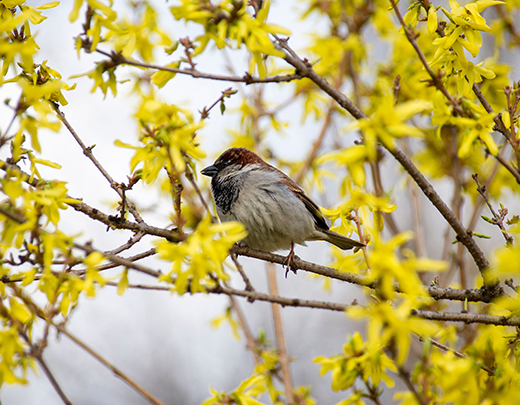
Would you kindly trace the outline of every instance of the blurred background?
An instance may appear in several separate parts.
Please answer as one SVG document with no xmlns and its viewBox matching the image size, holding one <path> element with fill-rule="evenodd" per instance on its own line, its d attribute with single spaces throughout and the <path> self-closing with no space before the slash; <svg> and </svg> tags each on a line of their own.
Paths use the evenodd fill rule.
<svg viewBox="0 0 520 405">
<path fill-rule="evenodd" d="M 68 325 L 71 331 L 166 404 L 198 404 L 208 397 L 210 385 L 214 390 L 232 390 L 251 374 L 254 364 L 252 354 L 245 348 L 245 339 L 235 340 L 228 323 L 215 330 L 210 322 L 222 314 L 230 304 L 226 296 L 180 296 L 167 292 L 128 290 L 120 297 L 114 287 L 99 289 L 96 299 L 82 298 Z M 69 104 L 61 109 L 86 145 L 95 145 L 94 154 L 116 181 L 126 181 L 132 151 L 114 146 L 115 139 L 135 144 L 138 136 L 138 126 L 133 116 L 138 100 L 125 97 L 133 84 L 119 84 L 117 99 L 110 94 L 105 99 L 101 92 L 90 93 L 92 82 L 86 77 L 68 78 L 92 69 L 95 62 L 104 59 L 101 55 L 82 53 L 78 60 L 73 39 L 80 34 L 83 17 L 72 25 L 68 19 L 73 2 L 63 2 L 59 7 L 43 11 L 49 19 L 34 29 L 41 50 L 39 59 L 60 72 L 67 83 L 77 83 L 76 91 L 64 92 Z M 357 330 L 364 332 L 363 325 L 351 322 L 341 313 L 323 310 L 284 308 L 283 313 L 289 355 L 297 360 L 291 366 L 295 385 L 312 385 L 312 395 L 319 403 L 331 404 L 347 397 L 346 393 L 333 393 L 330 388 L 330 374 L 319 378 L 319 366 L 311 361 L 318 356 L 331 356 L 340 352 L 347 336 Z M 148 402 L 91 357 L 64 337 L 50 338 L 50 347 L 43 353 L 47 363 L 74 404 L 144 404 Z M 66 180 L 70 195 L 113 215 L 118 197 L 63 127 L 59 133 L 43 132 L 40 138 L 44 157 L 63 166 L 59 171 L 42 166 L 41 173 L 44 178 Z M 265 145 L 275 156 L 289 162 L 306 158 L 321 124 L 299 118 L 300 105 L 286 107 L 279 119 L 289 124 L 279 133 L 267 133 Z M 190 109 L 194 115 L 217 100 L 222 91 L 230 87 L 248 92 L 248 86 L 178 76 L 157 92 L 162 100 Z M 324 281 L 301 272 L 283 277 L 285 271 L 277 267 L 280 296 L 348 303 L 364 297 L 359 287 L 333 281 L 330 291 L 324 291 Z M 201 170 L 229 146 L 229 130 L 238 130 L 239 96 L 226 100 L 227 111 L 223 116 L 215 107 L 198 137 L 209 157 L 196 168 Z M 292 30 L 290 45 L 301 54 L 311 33 L 329 28 L 317 17 L 301 23 L 302 5 L 297 1 L 273 1 L 268 21 Z M 0 393 L 1 405 L 58 404 L 62 402 L 38 366 L 37 373 L 29 373 L 27 386 L 4 385 Z M 92 241 L 94 247 L 108 250 L 117 247 L 130 238 L 130 232 L 111 231 L 68 208 L 61 229 L 69 234 L 81 234 L 84 241 Z M 168 215 L 172 210 L 171 200 L 154 188 L 139 183 L 128 195 L 138 206 L 148 224 L 160 227 L 169 225 Z M 395 183 L 401 171 L 389 155 L 382 163 L 383 183 L 390 191 L 397 206 L 395 216 L 402 231 L 412 228 L 410 189 L 406 183 Z M 422 226 L 427 230 L 426 255 L 440 259 L 445 229 L 441 217 L 421 193 L 419 197 Z M 270 303 L 238 300 L 256 336 L 263 330 L 270 341 L 274 340 Z M 176 2 L 156 0 L 152 4 L 161 12 L 162 24 L 173 38 L 196 37 L 199 32 L 196 27 L 175 21 L 168 9 Z M 297 246 L 296 253 L 303 259 L 326 265 L 331 260 L 329 244 L 313 242 L 306 248 Z M 251 259 L 239 258 L 257 291 L 267 291 L 266 264 Z M 197 69 L 204 72 L 227 73 L 226 62 L 215 52 L 206 52 L 198 61 Z M 293 91 L 291 85 L 270 84 L 265 86 L 265 98 L 277 105 L 280 100 L 289 99 Z M 370 40 L 372 33 L 368 30 L 363 34 L 370 44 L 368 61 L 374 64 L 387 58 L 389 49 L 383 44 Z M 311 195 L 321 206 L 333 206 L 337 200 L 335 179 L 330 179 L 331 188 L 320 192 L 313 190 Z M 332 150 L 349 119 L 336 115 L 331 136 L 326 139 L 324 150 Z M 494 239 L 478 243 L 486 252 L 502 242 L 494 226 L 481 231 Z M 242 53 L 229 53 L 229 58 L 239 76 L 249 69 Z M 16 99 L 18 95 L 13 86 L 4 85 L 0 89 L 0 99 Z M 438 181 L 435 186 L 445 199 L 451 198 L 452 184 Z M 5 128 L 12 115 L 3 104 L 0 108 L 0 125 Z M 147 259 L 147 266 L 166 271 L 170 265 L 154 259 Z M 147 278 L 131 272 L 130 283 L 149 282 Z M 131 14 L 126 2 L 118 1 L 113 5 L 118 10 Z M 136 73 L 138 69 L 118 67 L 117 76 Z M 197 182 L 207 192 L 208 180 L 200 175 Z M 242 288 L 242 280 L 234 276 L 231 285 Z M 158 63 L 168 63 L 167 55 L 157 55 Z M 124 254 L 130 255 L 146 249 L 142 245 Z M 352 143 L 356 137 L 351 136 L 340 144 L 344 147 Z M 504 57 L 508 63 L 519 62 L 506 53 Z M 47 1 L 28 1 L 29 5 L 36 6 Z M 143 243 L 151 248 L 153 241 L 149 238 Z M 1 157 L 8 156 L 8 151 L 0 150 Z M 117 276 L 121 269 L 106 273 Z M 391 396 L 387 395 L 384 403 L 391 403 Z M 374 72 L 366 71 L 367 79 Z"/>
</svg>

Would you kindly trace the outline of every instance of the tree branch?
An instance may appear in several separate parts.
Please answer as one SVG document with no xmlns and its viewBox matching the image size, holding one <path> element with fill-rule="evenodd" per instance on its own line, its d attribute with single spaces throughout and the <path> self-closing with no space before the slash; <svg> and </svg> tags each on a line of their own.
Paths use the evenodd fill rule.
<svg viewBox="0 0 520 405">
<path fill-rule="evenodd" d="M 255 291 L 255 290 L 250 281 L 242 266 L 239 262 L 237 257 L 235 253 L 230 253 L 230 256 L 236 267 L 244 282 L 246 287 L 245 290 L 248 291 Z"/>
<path fill-rule="evenodd" d="M 411 379 L 410 373 L 401 366 L 398 366 L 398 373 L 401 379 L 407 387 L 409 391 L 413 394 L 417 401 L 420 405 L 428 405 L 428 402 L 417 390 Z"/>
<path fill-rule="evenodd" d="M 490 302 L 495 298 L 504 294 L 503 290 L 490 290 L 485 288 L 479 289 L 460 289 L 446 288 L 435 286 L 430 286 L 424 288 L 431 297 L 437 300 L 448 300 L 478 302 Z M 354 284 L 367 287 L 374 289 L 376 287 L 374 282 L 367 277 L 359 274 L 340 271 L 336 269 L 305 261 L 295 256 L 293 263 L 296 270 L 301 270 Z M 254 258 L 280 264 L 284 263 L 285 257 L 277 254 L 263 252 L 240 246 L 234 246 L 231 251 L 235 254 Z M 399 292 L 399 288 L 395 289 Z"/>
<path fill-rule="evenodd" d="M 149 225 L 144 222 L 137 223 L 129 221 L 119 216 L 106 215 L 96 208 L 91 207 L 78 199 L 73 197 L 68 196 L 66 197 L 78 201 L 71 203 L 67 203 L 69 206 L 93 219 L 103 223 L 113 229 L 127 229 L 136 232 L 143 232 L 149 235 L 159 236 L 164 238 L 171 242 L 177 243 L 183 240 L 181 235 L 175 230 L 170 230 Z M 16 171 L 21 179 L 35 188 L 42 184 L 49 183 L 45 180 L 37 180 L 21 170 L 18 166 L 0 160 L 0 168 L 6 172 L 11 171 Z M 7 210 L 5 215 L 15 214 Z"/>
<path fill-rule="evenodd" d="M 237 317 L 239 326 L 241 327 L 245 337 L 246 341 L 246 346 L 251 352 L 257 365 L 261 363 L 261 357 L 260 352 L 257 341 L 254 337 L 250 329 L 245 316 L 238 303 L 233 295 L 228 295 L 231 303 L 231 308 L 234 310 Z"/>
<path fill-rule="evenodd" d="M 156 405 L 164 405 L 161 401 L 152 395 L 143 387 L 120 370 L 115 366 L 106 360 L 105 358 L 95 351 L 89 346 L 74 335 L 69 332 L 63 325 L 54 325 L 58 331 L 66 336 L 72 341 L 88 353 L 102 364 L 113 372 L 116 376 L 120 378 L 126 383 L 150 402 Z"/>
<path fill-rule="evenodd" d="M 123 259 L 126 260 L 133 262 L 156 254 L 156 252 L 155 248 L 152 248 L 148 250 L 140 253 Z M 111 262 L 113 263 L 106 264 L 95 268 L 99 271 L 105 270 L 121 266 L 121 264 L 116 263 Z M 79 269 L 74 271 L 74 275 L 78 273 L 83 274 L 85 270 L 81 270 Z"/>
<path fill-rule="evenodd" d="M 74 405 L 68 398 L 59 384 L 51 371 L 44 360 L 42 355 L 43 354 L 39 353 L 34 355 L 36 359 L 40 365 L 51 384 L 62 400 L 66 405 Z"/>
<path fill-rule="evenodd" d="M 445 299 L 463 301 L 490 302 L 495 298 L 504 294 L 502 288 L 491 290 L 486 288 L 478 289 L 460 289 L 444 288 L 435 286 L 431 286 L 426 288 L 431 297 L 437 300 Z M 296 256 L 293 261 L 293 266 L 295 270 L 302 270 L 331 278 L 374 289 L 376 287 L 374 282 L 362 275 L 340 271 L 332 268 L 305 261 Z M 230 250 L 230 254 L 246 256 L 274 263 L 283 264 L 286 258 L 280 255 L 271 253 L 254 250 L 249 248 L 236 245 Z M 154 277 L 159 277 L 162 273 L 134 263 L 129 259 L 125 259 L 118 256 L 100 252 L 109 260 L 119 265 L 134 269 Z M 96 250 L 90 246 L 75 244 L 75 247 L 89 253 L 91 253 Z M 16 221 L 20 223 L 25 222 L 24 218 L 14 217 Z M 253 296 L 250 296 L 251 299 L 257 299 Z M 397 287 L 396 292 L 400 292 Z M 0 213 L 4 212 L 3 208 Z"/>
<path fill-rule="evenodd" d="M 79 145 L 83 151 L 83 154 L 88 157 L 102 174 L 108 181 L 112 189 L 113 189 L 117 192 L 121 199 L 125 199 L 129 209 L 136 221 L 140 223 L 144 222 L 133 203 L 126 198 L 125 198 L 124 193 L 119 184 L 113 180 L 113 179 L 94 156 L 92 152 L 92 147 L 87 147 L 66 118 L 64 113 L 59 108 L 57 103 L 51 102 L 52 105 L 58 117 L 68 130 Z"/>
<path fill-rule="evenodd" d="M 442 82 L 440 75 L 435 72 L 430 66 L 425 57 L 416 40 L 417 34 L 408 26 L 406 24 L 394 0 L 390 0 L 391 4 L 408 40 L 414 49 L 425 69 L 431 77 L 433 83 L 437 89 L 443 93 L 453 107 L 457 114 L 461 116 L 465 115 L 460 105 L 448 91 Z"/>
<path fill-rule="evenodd" d="M 70 203 L 68 204 L 77 211 L 81 212 L 89 217 L 105 224 L 109 227 L 115 229 L 127 229 L 136 232 L 143 232 L 146 234 L 162 237 L 171 242 L 177 243 L 183 240 L 182 236 L 178 233 L 176 229 L 170 230 L 149 225 L 144 222 L 138 223 L 123 219 L 119 216 L 114 216 L 105 214 L 98 210 L 82 202 Z"/>
<path fill-rule="evenodd" d="M 143 231 L 139 231 L 133 235 L 126 243 L 120 246 L 119 247 L 109 251 L 107 251 L 103 254 L 113 254 L 115 255 L 120 253 L 130 248 L 140 241 L 145 234 Z"/>
<path fill-rule="evenodd" d="M 297 73 L 288 75 L 280 75 L 264 78 L 257 78 L 250 76 L 247 72 L 243 77 L 219 75 L 200 72 L 194 69 L 184 69 L 141 62 L 139 61 L 124 57 L 119 53 L 114 52 L 110 53 L 97 49 L 95 51 L 110 58 L 112 62 L 117 65 L 123 64 L 162 71 L 186 75 L 196 78 L 200 78 L 220 81 L 245 83 L 247 85 L 257 83 L 279 83 L 288 82 L 301 79 L 303 77 Z"/>
<path fill-rule="evenodd" d="M 501 209 L 499 214 L 495 211 L 488 198 L 486 194 L 487 187 L 481 185 L 478 179 L 478 174 L 474 173 L 472 176 L 477 185 L 477 190 L 484 200 L 493 216 L 491 221 L 500 228 L 502 234 L 505 239 L 508 246 L 512 246 L 513 242 L 513 238 L 508 234 L 503 222 L 507 214 L 507 209 Z"/>
<path fill-rule="evenodd" d="M 518 171 L 505 160 L 500 154 L 494 155 L 490 153 L 502 166 L 512 174 L 518 184 L 520 184 L 520 172 Z"/>
<path fill-rule="evenodd" d="M 506 316 L 498 316 L 483 314 L 462 313 L 450 312 L 441 312 L 412 309 L 411 314 L 425 319 L 441 321 L 489 324 L 507 326 L 520 326 L 520 316 L 514 316 L 510 317 Z"/>
<path fill-rule="evenodd" d="M 263 293 L 255 291 L 239 290 L 227 286 L 221 285 L 213 288 L 206 288 L 206 291 L 211 294 L 223 294 L 247 298 L 249 302 L 262 301 L 280 304 L 283 308 L 284 306 L 323 309 L 341 312 L 345 311 L 350 305 L 321 301 L 309 300 L 297 298 L 288 298 L 270 294 Z M 129 284 L 128 288 L 156 291 L 170 292 L 172 288 L 168 286 L 156 285 Z M 106 285 L 117 287 L 119 283 L 108 281 Z"/>
<path fill-rule="evenodd" d="M 482 274 L 488 269 L 489 264 L 483 253 L 471 236 L 460 221 L 453 213 L 425 177 L 405 154 L 400 149 L 393 145 L 381 144 L 392 154 L 410 175 L 419 186 L 423 192 L 447 221 L 456 233 L 460 242 L 464 244 L 472 256 Z M 292 50 L 285 55 L 285 60 L 290 64 L 296 68 L 301 75 L 310 79 L 319 87 L 333 98 L 356 119 L 363 119 L 367 117 L 357 106 L 342 93 L 329 84 L 326 79 L 315 72 L 307 61 L 293 56 L 294 52 Z M 486 283 L 486 288 L 493 289 L 502 289 L 498 285 L 498 280 L 485 277 Z M 286 50 L 290 49 L 285 40 L 279 40 L 280 46 Z"/>
<path fill-rule="evenodd" d="M 432 345 L 436 347 L 445 351 L 453 353 L 456 357 L 461 358 L 468 358 L 468 356 L 437 341 L 431 338 L 427 339 L 430 341 Z M 480 363 L 475 361 L 472 359 L 475 363 L 476 364 L 485 371 L 491 376 L 495 374 L 495 370 L 488 367 Z M 423 338 L 419 336 L 419 338 L 422 342 L 424 340 Z"/>
<path fill-rule="evenodd" d="M 81 245 L 74 242 L 74 247 L 83 251 L 89 254 L 95 252 L 99 253 L 112 262 L 125 267 L 133 269 L 156 278 L 162 275 L 162 272 L 157 270 L 153 270 L 146 267 L 133 262 L 130 260 L 122 258 L 116 255 L 110 254 L 106 252 L 102 252 L 93 248 L 92 246 L 88 245 Z"/>
<path fill-rule="evenodd" d="M 290 361 L 287 350 L 281 312 L 277 303 L 271 303 L 276 341 L 276 345 L 278 350 L 279 361 L 284 383 L 287 405 L 294 405 L 294 399 L 292 378 L 290 368 Z M 267 271 L 269 291 L 271 295 L 278 296 L 278 288 L 276 278 L 276 272 L 273 263 L 267 263 Z"/>
</svg>

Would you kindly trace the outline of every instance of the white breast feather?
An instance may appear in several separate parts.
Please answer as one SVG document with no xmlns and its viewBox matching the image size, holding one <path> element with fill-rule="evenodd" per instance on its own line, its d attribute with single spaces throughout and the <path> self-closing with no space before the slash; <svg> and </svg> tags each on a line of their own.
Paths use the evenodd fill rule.
<svg viewBox="0 0 520 405">
<path fill-rule="evenodd" d="M 315 225 L 312 216 L 299 198 L 289 190 L 287 186 L 276 182 L 280 175 L 275 172 L 256 171 L 254 166 L 249 169 L 244 169 L 240 175 L 242 178 L 241 191 L 231 210 L 226 214 L 218 213 L 222 221 L 236 220 L 244 224 L 249 234 L 244 241 L 251 248 L 269 252 L 284 249 L 290 249 L 292 242 L 303 245 L 305 240 L 309 240 L 315 229 Z"/>
</svg>

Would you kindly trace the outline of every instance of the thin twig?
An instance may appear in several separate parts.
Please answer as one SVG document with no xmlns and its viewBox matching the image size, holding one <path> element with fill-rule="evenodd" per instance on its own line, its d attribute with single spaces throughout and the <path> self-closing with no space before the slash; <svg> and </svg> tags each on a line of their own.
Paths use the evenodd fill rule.
<svg viewBox="0 0 520 405">
<path fill-rule="evenodd" d="M 255 291 L 238 290 L 224 285 L 211 288 L 206 288 L 206 291 L 211 294 L 224 294 L 247 298 L 252 301 L 262 301 L 279 304 L 283 307 L 296 307 L 307 308 L 324 309 L 339 312 L 344 312 L 350 305 L 345 304 L 321 301 L 308 300 L 297 298 L 292 298 L 282 297 Z M 129 284 L 128 288 L 141 290 L 170 292 L 172 288 L 168 286 L 158 285 Z M 118 283 L 110 281 L 106 281 L 105 285 L 116 287 L 118 287 Z"/>
<path fill-rule="evenodd" d="M 443 93 L 453 107 L 457 114 L 461 116 L 465 115 L 460 105 L 452 95 L 448 91 L 442 82 L 441 76 L 432 69 L 426 59 L 416 40 L 417 34 L 408 26 L 406 24 L 394 0 L 390 0 L 391 4 L 408 40 L 416 52 L 421 62 L 431 78 L 433 83 L 437 89 Z"/>
<path fill-rule="evenodd" d="M 472 87 L 473 92 L 477 97 L 486 111 L 491 114 L 495 114 L 493 119 L 496 125 L 499 132 L 501 132 L 508 140 L 512 136 L 509 130 L 505 126 L 500 117 L 500 116 L 495 113 L 492 107 L 482 93 L 478 85 L 475 82 Z"/>
<path fill-rule="evenodd" d="M 233 76 L 226 76 L 200 72 L 194 69 L 184 69 L 158 65 L 141 62 L 125 57 L 115 52 L 111 53 L 96 49 L 97 52 L 110 58 L 116 65 L 123 64 L 140 67 L 180 74 L 188 75 L 194 78 L 200 78 L 220 81 L 233 82 L 238 82 L 247 84 L 260 83 L 279 83 L 288 82 L 301 79 L 302 77 L 298 74 L 283 75 L 264 78 L 255 78 L 246 73 L 243 77 Z"/>
<path fill-rule="evenodd" d="M 507 214 L 507 209 L 501 209 L 499 214 L 495 211 L 488 198 L 486 194 L 486 186 L 481 185 L 478 179 L 478 174 L 474 173 L 472 176 L 477 185 L 477 190 L 484 200 L 493 216 L 491 221 L 500 228 L 501 232 L 505 239 L 508 246 L 511 246 L 513 243 L 513 239 L 507 232 L 503 223 L 504 218 Z"/>
<path fill-rule="evenodd" d="M 332 122 L 332 116 L 335 107 L 335 103 L 331 102 L 328 106 L 324 121 L 322 126 L 318 137 L 313 143 L 312 148 L 306 158 L 304 162 L 295 175 L 293 179 L 296 183 L 300 184 L 304 176 L 311 166 L 317 155 L 321 147 L 328 130 Z"/>
<path fill-rule="evenodd" d="M 401 366 L 398 366 L 398 373 L 401 379 L 407 387 L 408 389 L 414 396 L 420 405 L 428 405 L 429 403 L 428 401 L 423 398 L 423 397 L 417 390 L 411 379 L 410 373 Z"/>
<path fill-rule="evenodd" d="M 231 258 L 234 263 L 244 282 L 246 286 L 245 290 L 248 291 L 255 291 L 249 279 L 242 266 L 239 262 L 236 254 L 234 253 L 230 253 Z"/>
<path fill-rule="evenodd" d="M 281 371 L 282 373 L 286 396 L 286 398 L 288 405 L 295 405 L 294 399 L 293 386 L 290 368 L 290 360 L 287 351 L 281 312 L 278 304 L 272 303 L 271 306 L 273 317 L 274 327 Z M 269 291 L 272 295 L 278 296 L 278 288 L 276 278 L 276 273 L 274 264 L 270 263 L 267 263 L 267 271 Z"/>
<path fill-rule="evenodd" d="M 14 221 L 18 223 L 24 223 L 26 222 L 25 218 L 24 218 L 17 214 L 2 206 L 0 206 L 0 214 L 1 214 Z"/>
<path fill-rule="evenodd" d="M 35 355 L 36 360 L 37 360 L 51 384 L 59 396 L 66 405 L 74 405 L 68 398 L 59 384 L 53 374 L 44 360 L 42 354 L 40 353 L 37 355 Z"/>
<path fill-rule="evenodd" d="M 152 256 L 156 254 L 156 248 L 152 248 L 144 252 L 125 258 L 121 258 L 128 261 L 133 262 L 140 260 L 144 258 Z M 110 269 L 122 266 L 122 264 L 112 262 L 107 264 L 96 267 L 96 270 L 101 271 Z M 81 276 L 81 275 L 85 274 L 86 270 L 84 269 L 77 269 L 70 272 L 73 274 Z M 104 254 L 106 253 L 101 253 Z"/>
<path fill-rule="evenodd" d="M 108 251 L 104 252 L 104 254 L 111 254 L 115 255 L 120 253 L 130 248 L 140 241 L 145 234 L 141 229 L 124 244 L 115 249 Z"/>
<path fill-rule="evenodd" d="M 126 383 L 150 402 L 156 405 L 164 405 L 162 402 L 151 394 L 139 384 L 108 361 L 102 356 L 81 340 L 74 335 L 69 332 L 63 325 L 55 325 L 56 329 L 61 333 L 68 337 L 72 341 L 88 353 L 102 364 L 113 372 L 116 376 L 120 378 Z"/>
<path fill-rule="evenodd" d="M 189 182 L 192 186 L 201 202 L 203 206 L 207 212 L 211 212 L 207 203 L 203 196 L 199 187 L 194 178 L 194 176 L 189 165 L 186 165 L 185 175 Z"/>
<path fill-rule="evenodd" d="M 515 29 L 515 23 L 513 17 L 513 13 L 508 13 L 505 8 L 502 4 L 498 4 L 496 7 L 497 12 L 501 19 L 503 23 L 513 38 L 513 43 L 516 45 L 520 45 L 520 36 L 519 32 Z"/>
<path fill-rule="evenodd" d="M 96 208 L 91 207 L 82 202 L 75 202 L 73 203 L 66 203 L 71 207 L 95 220 L 103 223 L 111 229 L 125 229 L 137 232 L 141 231 L 148 235 L 152 235 L 162 237 L 171 242 L 177 243 L 183 240 L 185 238 L 175 229 L 171 230 L 163 228 L 154 227 L 143 222 L 140 223 L 122 219 L 118 216 L 113 216 L 105 214 Z"/>
<path fill-rule="evenodd" d="M 66 197 L 75 202 L 66 202 L 69 206 L 93 219 L 103 223 L 111 229 L 127 229 L 137 232 L 141 231 L 147 234 L 163 237 L 171 242 L 179 242 L 183 240 L 183 236 L 178 233 L 177 230 L 170 230 L 149 225 L 144 222 L 137 223 L 129 221 L 118 216 L 106 215 L 96 208 L 91 207 L 80 200 L 70 196 Z M 19 178 L 23 181 L 34 187 L 46 184 L 48 181 L 40 179 L 39 180 L 22 171 L 18 166 L 0 160 L 0 169 L 6 172 L 16 172 Z"/>
<path fill-rule="evenodd" d="M 445 351 L 453 353 L 456 357 L 461 358 L 468 358 L 468 356 L 437 341 L 431 338 L 429 338 L 429 342 L 430 341 L 432 345 Z M 476 364 L 490 375 L 494 375 L 495 372 L 496 371 L 480 363 L 475 361 Z M 419 340 L 423 341 L 423 338 L 419 336 Z"/>
<path fill-rule="evenodd" d="M 520 326 L 520 316 L 499 316 L 483 314 L 462 313 L 452 312 L 441 312 L 412 309 L 411 314 L 425 319 L 441 321 L 487 324 L 509 326 Z"/>
<path fill-rule="evenodd" d="M 367 379 L 363 378 L 363 381 L 368 392 L 369 393 L 364 395 L 368 398 L 373 401 L 375 405 L 382 405 L 379 398 L 382 392 L 378 390 L 375 386 L 370 383 Z"/>
<path fill-rule="evenodd" d="M 359 217 L 359 212 L 357 208 L 355 208 L 354 211 L 355 215 L 353 217 L 354 221 L 356 224 L 357 230 L 360 240 L 360 242 L 365 245 L 361 248 L 362 250 L 366 265 L 368 270 L 371 271 L 371 268 L 368 256 L 366 244 L 368 241 L 366 240 L 362 231 L 361 224 L 361 220 Z"/>
<path fill-rule="evenodd" d="M 252 353 L 256 364 L 260 364 L 261 358 L 258 347 L 257 341 L 254 337 L 247 322 L 247 321 L 239 304 L 236 300 L 233 295 L 230 294 L 229 297 L 231 303 L 231 307 L 235 312 L 237 316 L 239 324 L 244 334 L 246 341 L 246 346 Z"/>
<path fill-rule="evenodd" d="M 518 294 L 519 287 L 515 286 L 514 283 L 513 279 L 506 279 L 504 283 L 509 287 L 516 293 Z"/>
<path fill-rule="evenodd" d="M 467 229 L 475 229 L 476 223 L 483 204 L 484 202 L 483 198 L 479 197 L 474 205 L 472 214 L 469 221 L 466 226 Z M 449 226 L 444 237 L 445 241 L 444 247 L 443 249 L 442 260 L 448 260 L 448 256 L 449 248 L 451 245 L 450 230 Z M 500 163 L 496 160 L 494 164 L 490 174 L 485 181 L 485 186 L 488 187 L 492 182 L 495 178 L 498 173 Z M 449 285 L 452 279 L 453 275 L 455 271 L 455 267 L 453 265 L 450 269 L 441 276 L 441 281 L 440 285 Z M 500 150 L 499 155 L 504 152 L 503 146 Z"/>
<path fill-rule="evenodd" d="M 130 260 L 122 258 L 116 255 L 104 253 L 100 251 L 95 249 L 89 245 L 83 245 L 75 243 L 74 242 L 73 246 L 89 254 L 96 252 L 101 254 L 107 259 L 119 265 L 136 270 L 140 272 L 154 277 L 158 277 L 162 275 L 162 271 L 153 270 L 141 265 L 135 263 Z"/>
<path fill-rule="evenodd" d="M 504 136 L 510 143 L 514 147 L 517 141 L 511 133 L 505 126 L 500 116 L 495 113 L 492 107 L 483 95 L 479 87 L 474 83 L 472 87 L 474 93 L 477 97 L 486 111 L 491 114 L 495 114 L 493 119 L 497 130 L 504 135 Z M 504 159 L 500 153 L 496 155 L 492 154 L 486 147 L 486 152 L 490 154 L 496 158 L 515 178 L 518 184 L 520 184 L 520 172 L 512 166 Z"/>
<path fill-rule="evenodd" d="M 7 126 L 5 131 L 3 135 L 0 137 L 5 141 L 6 141 L 12 137 L 9 137 L 8 139 L 8 133 L 10 130 L 16 118 L 17 118 L 20 111 L 21 102 L 22 98 L 20 97 L 15 108 L 13 109 L 14 111 L 13 117 L 12 118 Z M 0 133 L 1 135 L 1 130 Z"/>
<path fill-rule="evenodd" d="M 486 151 L 492 155 L 502 166 L 512 174 L 518 184 L 520 184 L 520 172 L 517 170 L 511 165 L 499 154 L 495 155 L 490 153 L 490 152 L 487 148 Z"/>
<path fill-rule="evenodd" d="M 51 103 L 58 117 L 62 122 L 71 134 L 76 141 L 80 146 L 83 151 L 84 155 L 88 157 L 107 180 L 112 188 L 117 192 L 121 199 L 124 199 L 124 194 L 121 188 L 117 182 L 116 183 L 107 171 L 106 171 L 100 163 L 95 157 L 92 152 L 92 147 L 87 147 L 71 125 L 66 118 L 64 113 L 59 109 L 58 103 Z M 126 200 L 129 210 L 132 214 L 137 222 L 142 223 L 144 222 L 133 203 L 127 199 Z"/>
</svg>

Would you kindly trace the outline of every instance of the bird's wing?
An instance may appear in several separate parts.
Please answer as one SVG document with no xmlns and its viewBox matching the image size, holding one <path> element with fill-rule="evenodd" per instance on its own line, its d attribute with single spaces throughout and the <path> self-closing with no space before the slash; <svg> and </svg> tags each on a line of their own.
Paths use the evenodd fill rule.
<svg viewBox="0 0 520 405">
<path fill-rule="evenodd" d="M 297 196 L 304 204 L 307 209 L 312 215 L 315 222 L 318 228 L 325 230 L 329 230 L 329 227 L 318 205 L 308 197 L 304 191 L 288 176 L 280 170 L 273 166 L 266 163 L 273 171 L 278 173 L 282 177 L 281 182 L 287 185 Z"/>
<path fill-rule="evenodd" d="M 302 189 L 293 181 L 289 177 L 284 174 L 288 181 L 286 183 L 291 190 L 293 191 L 304 204 L 307 209 L 312 215 L 317 227 L 328 231 L 329 227 L 318 205 L 308 197 Z"/>
</svg>

